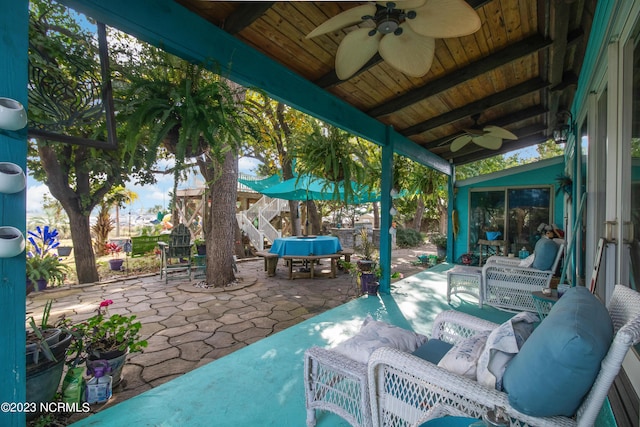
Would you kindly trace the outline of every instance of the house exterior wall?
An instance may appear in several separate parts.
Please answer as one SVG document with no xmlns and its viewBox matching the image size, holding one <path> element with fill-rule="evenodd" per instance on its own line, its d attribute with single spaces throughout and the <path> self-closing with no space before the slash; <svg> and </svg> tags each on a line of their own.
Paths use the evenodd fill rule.
<svg viewBox="0 0 640 427">
<path fill-rule="evenodd" d="M 470 191 L 474 189 L 495 189 L 507 187 L 529 187 L 549 185 L 554 187 L 555 196 L 551 207 L 553 221 L 560 229 L 565 229 L 564 220 L 564 195 L 562 191 L 555 191 L 556 176 L 564 174 L 564 161 L 562 157 L 557 157 L 494 173 L 458 182 L 455 187 L 457 191 L 454 208 L 459 212 L 459 232 L 454 242 L 454 251 L 453 258 L 454 262 L 462 253 L 473 252 L 474 248 L 469 248 L 469 227 Z"/>
</svg>

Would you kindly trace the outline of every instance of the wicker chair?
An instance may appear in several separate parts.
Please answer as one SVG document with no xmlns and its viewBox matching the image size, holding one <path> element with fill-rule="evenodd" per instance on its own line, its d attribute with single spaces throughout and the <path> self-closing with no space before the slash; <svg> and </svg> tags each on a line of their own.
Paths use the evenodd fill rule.
<svg viewBox="0 0 640 427">
<path fill-rule="evenodd" d="M 503 407 L 513 426 L 593 426 L 610 387 L 619 371 L 623 360 L 631 346 L 640 342 L 640 293 L 623 286 L 617 285 L 608 308 L 614 329 L 614 339 L 601 365 L 595 381 L 573 418 L 558 416 L 541 418 L 523 414 L 510 405 L 507 394 L 484 386 L 474 381 L 450 372 L 415 356 L 389 348 L 382 348 L 375 351 L 369 360 L 368 369 L 368 382 L 374 426 L 416 426 L 440 414 L 443 408 L 450 408 L 453 414 L 463 413 L 469 416 L 479 418 L 489 410 Z M 453 312 L 445 312 L 438 316 L 438 320 L 434 326 L 433 337 L 449 342 L 456 342 L 462 337 L 475 334 L 478 329 L 492 329 L 495 325 L 465 314 Z"/>
<path fill-rule="evenodd" d="M 367 365 L 356 362 L 332 350 L 318 347 L 312 347 L 305 351 L 304 380 L 306 397 L 307 419 L 307 427 L 313 427 L 316 423 L 316 410 L 324 410 L 332 412 L 342 417 L 355 427 L 367 427 L 372 425 L 372 416 L 370 408 L 368 389 Z M 434 336 L 452 343 L 484 330 L 490 330 L 498 325 L 470 316 L 452 323 L 451 318 L 459 319 L 460 313 L 453 311 L 447 311 L 440 314 L 435 320 L 433 330 L 436 331 Z M 465 323 L 463 319 L 469 319 L 469 323 Z"/>
<path fill-rule="evenodd" d="M 519 267 L 521 259 L 497 256 L 493 256 L 489 258 L 483 268 L 482 275 L 482 302 L 494 307 L 510 311 L 526 311 L 537 312 L 531 295 L 532 291 L 539 291 L 543 288 L 550 286 L 551 279 L 557 270 L 564 252 L 564 240 L 554 239 L 560 245 L 552 267 L 545 271 L 532 268 Z"/>
</svg>

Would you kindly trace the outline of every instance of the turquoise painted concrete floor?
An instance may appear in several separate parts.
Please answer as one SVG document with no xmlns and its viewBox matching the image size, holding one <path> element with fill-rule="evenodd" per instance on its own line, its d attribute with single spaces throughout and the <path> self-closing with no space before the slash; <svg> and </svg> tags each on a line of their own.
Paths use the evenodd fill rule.
<svg viewBox="0 0 640 427">
<path fill-rule="evenodd" d="M 453 296 L 450 305 L 446 302 L 446 271 L 451 265 L 441 264 L 435 268 L 417 274 L 394 284 L 390 295 L 374 297 L 361 297 L 266 338 L 177 378 L 76 423 L 74 427 L 95 426 L 223 426 L 243 427 L 248 426 L 306 426 L 303 377 L 303 354 L 306 349 L 314 345 L 331 347 L 356 333 L 367 314 L 371 314 L 374 318 L 429 335 L 433 319 L 440 311 L 452 308 L 501 323 L 513 315 L 486 306 L 481 310 L 472 296 Z M 349 426 L 347 422 L 332 414 L 324 412 L 317 416 L 317 427 Z"/>
</svg>

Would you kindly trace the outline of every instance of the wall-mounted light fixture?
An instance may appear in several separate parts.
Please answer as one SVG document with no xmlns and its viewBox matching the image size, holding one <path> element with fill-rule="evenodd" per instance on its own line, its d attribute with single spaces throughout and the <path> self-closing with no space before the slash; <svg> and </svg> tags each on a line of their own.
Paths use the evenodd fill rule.
<svg viewBox="0 0 640 427">
<path fill-rule="evenodd" d="M 560 110 L 557 114 L 557 122 L 556 127 L 553 132 L 553 139 L 556 144 L 562 144 L 567 142 L 568 138 L 571 133 L 573 129 L 573 117 L 571 112 L 567 110 Z"/>
</svg>

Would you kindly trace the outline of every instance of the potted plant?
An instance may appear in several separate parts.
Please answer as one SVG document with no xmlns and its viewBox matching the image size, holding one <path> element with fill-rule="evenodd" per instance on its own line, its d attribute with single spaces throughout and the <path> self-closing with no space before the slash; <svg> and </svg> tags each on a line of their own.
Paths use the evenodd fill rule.
<svg viewBox="0 0 640 427">
<path fill-rule="evenodd" d="M 195 239 L 194 244 L 196 248 L 197 254 L 198 255 L 206 255 L 206 245 L 204 239 L 198 238 L 199 239 Z"/>
<path fill-rule="evenodd" d="M 69 267 L 63 263 L 58 257 L 51 254 L 38 255 L 31 252 L 27 254 L 26 265 L 26 280 L 35 285 L 36 289 L 40 291 L 46 289 L 47 285 L 55 286 L 63 284 L 66 277 L 69 271 Z"/>
<path fill-rule="evenodd" d="M 41 322 L 38 325 L 32 315 L 28 320 L 29 328 L 26 334 L 26 400 L 30 402 L 41 403 L 53 400 L 61 380 L 65 361 L 65 354 L 73 339 L 73 335 L 60 325 L 52 326 L 48 323 L 52 303 L 50 299 L 45 305 Z M 35 412 L 27 418 L 35 417 Z"/>
<path fill-rule="evenodd" d="M 125 362 L 127 353 L 140 351 L 147 346 L 147 341 L 141 339 L 140 330 L 142 326 L 140 322 L 136 320 L 136 315 L 126 316 L 118 314 L 110 314 L 107 309 L 114 301 L 106 300 L 100 303 L 95 315 L 80 323 L 74 325 L 70 328 L 81 337 L 70 350 L 86 360 L 87 368 L 91 368 L 93 361 L 107 360 L 111 369 L 111 373 L 114 387 L 120 382 L 122 369 Z"/>
<path fill-rule="evenodd" d="M 438 258 L 442 258 L 446 257 L 447 241 L 447 236 L 443 234 L 438 233 L 434 234 L 430 237 L 431 244 L 432 242 L 436 247 Z"/>
<path fill-rule="evenodd" d="M 105 249 L 108 254 L 112 255 L 112 259 L 109 259 L 110 269 L 114 271 L 122 271 L 123 260 L 119 256 L 122 251 L 122 249 L 117 243 L 113 242 L 105 243 Z"/>
<path fill-rule="evenodd" d="M 357 265 L 361 272 L 371 272 L 375 268 L 376 262 L 374 261 L 375 247 L 372 240 L 369 239 L 368 233 L 366 228 L 362 228 L 359 233 L 360 235 L 360 244 L 356 248 L 361 257 L 357 262 Z"/>
</svg>

